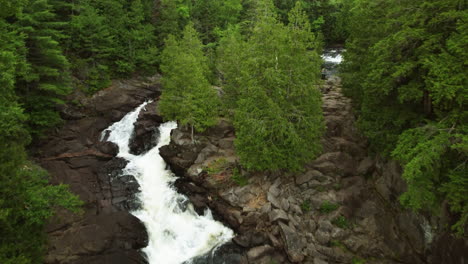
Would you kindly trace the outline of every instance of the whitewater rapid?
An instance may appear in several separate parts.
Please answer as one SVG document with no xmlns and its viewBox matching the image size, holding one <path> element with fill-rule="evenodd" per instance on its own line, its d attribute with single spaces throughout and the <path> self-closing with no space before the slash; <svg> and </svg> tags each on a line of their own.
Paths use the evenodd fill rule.
<svg viewBox="0 0 468 264">
<path fill-rule="evenodd" d="M 134 155 L 129 152 L 129 144 L 134 128 L 134 124 L 140 112 L 145 110 L 147 103 L 144 103 L 129 113 L 120 121 L 115 123 L 102 133 L 109 133 L 108 140 L 118 145 L 119 149 L 118 157 L 126 159 L 128 163 L 121 175 L 133 175 L 139 183 L 141 192 L 137 195 L 142 205 L 139 211 L 130 212 L 140 219 L 146 227 L 149 238 L 148 246 L 143 250 L 150 264 L 174 264 L 189 263 L 192 258 L 206 254 L 211 250 L 231 240 L 234 232 L 213 219 L 208 209 L 203 216 L 198 215 L 186 197 L 176 192 L 173 186 L 176 178 L 170 170 L 166 169 L 166 164 L 159 154 L 159 148 L 170 143 L 170 132 L 178 126 L 175 122 L 166 122 L 159 127 L 160 137 L 157 146 L 147 152 L 140 155 Z"/>
<path fill-rule="evenodd" d="M 342 54 L 340 54 L 344 51 L 341 49 L 328 49 L 326 50 L 325 50 L 323 55 L 321 56 L 325 63 L 340 64 L 343 60 Z"/>
</svg>

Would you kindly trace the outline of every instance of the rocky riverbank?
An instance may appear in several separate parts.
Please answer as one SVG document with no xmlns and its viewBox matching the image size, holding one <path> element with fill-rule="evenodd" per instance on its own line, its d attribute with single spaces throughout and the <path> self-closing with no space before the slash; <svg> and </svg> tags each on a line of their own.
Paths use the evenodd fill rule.
<svg viewBox="0 0 468 264">
<path fill-rule="evenodd" d="M 134 263 L 146 263 L 139 250 L 147 245 L 147 234 L 142 223 L 127 211 L 136 206 L 133 197 L 139 186 L 130 175 L 118 178 L 114 178 L 126 164 L 124 160 L 115 157 L 118 151 L 114 144 L 100 141 L 102 131 L 146 100 L 157 98 L 160 94 L 159 76 L 151 78 L 127 81 L 117 81 L 110 87 L 89 98 L 74 94 L 74 103 L 62 108 L 62 116 L 66 121 L 65 125 L 56 131 L 48 138 L 35 146 L 37 161 L 51 174 L 53 184 L 63 183 L 68 184 L 72 192 L 76 194 L 85 202 L 83 215 L 71 215 L 66 212 L 60 212 L 47 227 L 49 241 L 45 263 L 97 264 Z M 161 119 L 150 112 L 146 112 L 141 118 L 152 124 L 141 123 L 137 130 L 137 135 L 144 136 L 158 126 Z M 140 142 L 134 141 L 133 151 L 143 151 Z"/>
<path fill-rule="evenodd" d="M 220 120 L 218 125 L 196 136 L 193 143 L 189 131 L 182 128 L 173 131 L 171 144 L 160 149 L 161 155 L 180 178 L 176 183 L 178 190 L 187 195 L 200 215 L 207 208 L 211 209 L 215 218 L 232 228 L 237 235 L 232 242 L 197 259 L 193 263 L 309 263 L 313 264 L 336 263 L 464 263 L 468 253 L 466 241 L 452 236 L 441 227 L 450 222 L 449 216 L 427 218 L 410 212 L 400 207 L 396 197 L 406 188 L 400 177 L 401 169 L 396 163 L 369 156 L 366 141 L 357 131 L 350 101 L 341 94 L 340 80 L 332 75 L 321 88 L 323 94 L 323 107 L 327 128 L 323 141 L 324 151 L 322 155 L 307 165 L 304 172 L 299 174 L 277 173 L 249 173 L 241 169 L 234 151 L 235 130 L 228 120 Z M 115 177 L 126 164 L 124 160 L 115 157 L 118 150 L 114 144 L 100 142 L 102 131 L 147 99 L 156 99 L 160 94 L 159 79 L 155 77 L 149 79 L 118 82 L 91 98 L 81 97 L 73 104 L 62 109 L 66 124 L 46 140 L 35 146 L 37 161 L 50 172 L 54 183 L 66 183 L 85 203 L 84 214 L 72 215 L 62 211 L 47 227 L 49 239 L 46 263 L 110 263 L 146 263 L 139 250 L 147 245 L 147 236 L 144 225 L 127 211 L 139 207 L 133 198 L 139 187 L 132 175 Z M 130 147 L 133 153 L 140 154 L 153 147 L 158 136 L 157 129 L 162 120 L 157 111 L 157 100 L 140 113 Z"/>
<path fill-rule="evenodd" d="M 171 144 L 161 149 L 161 154 L 176 174 L 182 176 L 177 185 L 180 191 L 186 194 L 200 212 L 210 207 L 219 219 L 235 230 L 237 235 L 232 242 L 241 250 L 236 251 L 236 257 L 225 263 L 311 263 L 315 264 L 338 263 L 461 263 L 466 259 L 466 242 L 442 232 L 437 233 L 433 229 L 435 218 L 431 224 L 426 218 L 403 209 L 396 198 L 406 189 L 401 177 L 401 168 L 394 162 L 385 162 L 381 159 L 368 156 L 366 140 L 359 133 L 354 124 L 355 120 L 350 100 L 342 95 L 340 79 L 332 75 L 321 88 L 323 92 L 323 107 L 327 128 L 323 141 L 324 151 L 322 155 L 307 165 L 305 171 L 299 174 L 275 173 L 249 173 L 241 170 L 234 152 L 234 130 L 227 120 L 221 120 L 217 126 L 195 137 L 195 143 L 191 142 L 189 130 L 179 129 L 173 131 Z M 447 239 L 453 247 L 448 250 Z"/>
</svg>

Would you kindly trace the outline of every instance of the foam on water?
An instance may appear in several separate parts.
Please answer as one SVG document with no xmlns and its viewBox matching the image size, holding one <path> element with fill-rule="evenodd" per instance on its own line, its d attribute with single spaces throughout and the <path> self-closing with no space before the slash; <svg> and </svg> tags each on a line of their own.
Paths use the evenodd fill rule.
<svg viewBox="0 0 468 264">
<path fill-rule="evenodd" d="M 134 128 L 134 123 L 140 113 L 148 103 L 144 103 L 128 114 L 120 121 L 115 123 L 102 133 L 109 133 L 108 140 L 118 145 L 119 149 L 118 157 L 121 157 L 129 161 L 122 175 L 129 174 L 134 175 L 140 185 L 140 192 L 138 197 L 141 202 L 141 209 L 132 213 L 145 224 L 149 238 L 149 244 L 143 251 L 146 255 L 150 264 L 180 264 L 198 256 L 204 255 L 214 248 L 219 246 L 231 240 L 234 232 L 213 219 L 209 210 L 202 216 L 197 214 L 185 196 L 177 193 L 173 186 L 176 178 L 171 171 L 166 169 L 166 164 L 159 154 L 159 148 L 170 143 L 170 132 L 178 126 L 175 122 L 168 122 L 160 125 L 160 137 L 157 146 L 142 155 L 134 155 L 129 152 L 129 144 Z"/>
</svg>

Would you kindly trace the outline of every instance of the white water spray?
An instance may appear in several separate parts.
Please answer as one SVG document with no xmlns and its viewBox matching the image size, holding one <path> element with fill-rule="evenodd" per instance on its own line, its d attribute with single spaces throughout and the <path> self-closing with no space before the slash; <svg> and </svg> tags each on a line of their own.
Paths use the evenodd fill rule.
<svg viewBox="0 0 468 264">
<path fill-rule="evenodd" d="M 328 50 L 321 56 L 324 61 L 324 62 L 328 63 L 339 64 L 342 62 L 343 58 L 341 54 L 342 51 L 340 50 Z"/>
<path fill-rule="evenodd" d="M 146 226 L 149 238 L 149 244 L 143 251 L 146 255 L 150 264 L 180 264 L 207 253 L 211 250 L 229 241 L 234 236 L 232 231 L 213 219 L 209 210 L 202 217 L 196 213 L 186 197 L 177 193 L 172 186 L 176 179 L 172 172 L 166 169 L 166 165 L 159 153 L 159 148 L 170 143 L 170 132 L 177 127 L 176 122 L 168 122 L 160 125 L 160 138 L 157 146 L 146 153 L 138 156 L 129 153 L 129 142 L 134 129 L 134 123 L 137 119 L 140 112 L 148 103 L 144 103 L 128 114 L 119 122 L 115 123 L 103 132 L 110 131 L 108 140 L 118 145 L 119 149 L 118 156 L 130 161 L 122 173 L 134 175 L 140 185 L 140 192 L 138 196 L 142 205 L 141 209 L 131 213 L 142 221 Z"/>
</svg>

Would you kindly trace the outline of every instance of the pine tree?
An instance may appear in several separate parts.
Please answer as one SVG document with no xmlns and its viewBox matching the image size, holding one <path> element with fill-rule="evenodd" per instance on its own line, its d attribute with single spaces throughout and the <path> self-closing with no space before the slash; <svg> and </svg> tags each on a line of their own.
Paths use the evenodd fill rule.
<svg viewBox="0 0 468 264">
<path fill-rule="evenodd" d="M 163 73 L 162 83 L 164 88 L 160 101 L 160 110 L 166 119 L 178 120 L 183 125 L 191 125 L 193 137 L 193 130 L 201 131 L 215 124 L 218 113 L 218 108 L 219 100 L 215 91 L 207 80 L 208 68 L 202 49 L 202 44 L 192 24 L 185 26 L 182 39 L 178 39 L 174 36 L 170 35 L 166 42 L 166 46 L 162 54 L 161 69 Z"/>
<path fill-rule="evenodd" d="M 4 14 L 0 12 L 0 183 L 0 236 L 0 263 L 13 264 L 42 263 L 42 258 L 45 241 L 44 227 L 46 220 L 53 215 L 57 207 L 64 207 L 77 210 L 81 203 L 78 198 L 70 194 L 65 186 L 55 186 L 49 185 L 45 171 L 27 161 L 25 145 L 29 144 L 30 137 L 26 124 L 28 117 L 18 100 L 22 98 L 16 94 L 17 80 L 24 80 L 24 76 L 32 72 L 37 73 L 32 79 L 40 78 L 33 83 L 38 85 L 52 76 L 46 60 L 44 68 L 36 67 L 34 59 L 47 59 L 40 56 L 50 55 L 52 63 L 57 53 L 53 51 L 47 52 L 49 48 L 54 47 L 54 43 L 49 44 L 50 39 L 46 38 L 37 33 L 31 34 L 27 36 L 19 33 L 26 30 L 14 23 L 21 14 L 23 6 L 19 4 Z M 41 24 L 35 24 L 36 20 L 28 20 L 32 27 L 26 32 L 31 32 Z M 27 96 L 37 96 L 36 91 L 28 91 Z M 27 52 L 27 44 L 31 45 L 30 49 L 38 49 Z M 47 11 L 36 9 L 43 13 L 47 16 Z M 42 55 L 28 57 L 24 54 Z M 32 60 L 31 64 L 27 64 L 27 59 Z"/>
<path fill-rule="evenodd" d="M 466 193 L 468 181 L 466 167 L 468 153 L 466 139 L 468 115 L 466 109 L 468 89 L 467 81 L 468 71 L 466 65 L 468 54 L 466 46 L 467 28 L 465 21 L 468 16 L 465 3 L 455 0 L 444 1 L 440 0 L 428 2 L 423 0 L 398 2 L 357 0 L 352 9 L 349 28 L 350 36 L 347 46 L 343 68 L 344 92 L 353 98 L 359 112 L 359 127 L 369 139 L 374 150 L 397 159 L 404 167 L 403 177 L 408 185 L 408 191 L 400 197 L 403 204 L 416 210 L 429 210 L 436 213 L 445 198 L 450 203 L 452 212 L 460 215 L 460 221 L 454 226 L 461 234 L 468 218 L 468 202 Z"/>
<path fill-rule="evenodd" d="M 239 32 L 233 31 L 221 40 L 219 66 L 225 85 L 227 105 L 233 108 L 236 133 L 236 150 L 243 166 L 255 170 L 276 170 L 285 169 L 295 171 L 301 170 L 304 163 L 313 159 L 321 151 L 320 139 L 323 129 L 320 94 L 314 85 L 318 80 L 320 61 L 316 41 L 307 18 L 299 5 L 292 11 L 290 25 L 286 26 L 277 20 L 271 1 L 259 1 L 256 10 L 257 18 L 250 37 L 246 42 L 239 40 Z M 236 63 L 235 58 L 241 58 Z"/>
<path fill-rule="evenodd" d="M 54 21 L 55 15 L 53 12 L 52 6 L 48 4 L 47 0 L 30 0 L 18 18 L 17 26 L 18 30 L 25 38 L 26 48 L 23 55 L 27 58 L 28 66 L 27 71 L 20 76 L 17 81 L 17 93 L 25 107 L 26 112 L 29 114 L 29 127 L 32 133 L 36 135 L 40 134 L 46 129 L 59 123 L 61 119 L 55 108 L 59 104 L 63 103 L 60 98 L 70 92 L 68 73 L 69 64 L 58 42 L 65 37 L 60 31 L 62 23 Z"/>
</svg>

